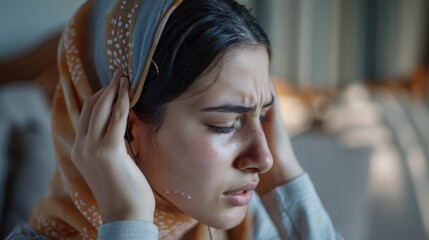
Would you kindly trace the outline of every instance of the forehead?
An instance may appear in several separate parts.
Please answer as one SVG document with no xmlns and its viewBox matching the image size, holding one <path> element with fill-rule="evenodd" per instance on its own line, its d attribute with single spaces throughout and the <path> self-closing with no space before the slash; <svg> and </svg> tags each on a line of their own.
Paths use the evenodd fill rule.
<svg viewBox="0 0 429 240">
<path fill-rule="evenodd" d="M 262 101 L 269 101 L 271 97 L 269 69 L 269 60 L 268 53 L 265 47 L 261 46 L 245 46 L 231 49 L 225 53 L 215 66 L 210 67 L 208 72 L 202 75 L 195 83 L 190 92 L 195 92 L 187 96 L 191 96 L 198 92 L 199 97 L 205 97 L 210 99 L 225 98 L 231 100 L 238 101 L 244 104 L 256 104 Z"/>
</svg>

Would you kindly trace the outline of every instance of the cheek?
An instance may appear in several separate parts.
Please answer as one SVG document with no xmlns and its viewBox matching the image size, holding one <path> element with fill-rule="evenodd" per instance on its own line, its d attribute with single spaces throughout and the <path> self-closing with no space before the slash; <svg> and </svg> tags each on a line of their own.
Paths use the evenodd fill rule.
<svg viewBox="0 0 429 240">
<path fill-rule="evenodd" d="M 180 176 L 184 179 L 190 179 L 194 181 L 196 177 L 204 177 L 209 180 L 217 171 L 218 175 L 220 170 L 226 171 L 227 162 L 225 157 L 225 153 L 215 144 L 207 138 L 202 137 L 198 139 L 193 139 L 189 141 L 183 141 L 177 145 L 177 151 L 173 152 L 175 160 L 178 164 L 177 168 L 180 169 L 183 176 Z"/>
<path fill-rule="evenodd" d="M 190 184 L 187 182 L 193 182 L 197 178 L 204 176 L 208 177 L 207 175 L 213 170 L 222 167 L 222 161 L 218 161 L 222 158 L 222 150 L 213 145 L 207 138 L 199 137 L 196 138 L 195 135 L 181 133 L 171 132 L 168 134 L 161 134 L 157 140 L 156 145 L 152 151 L 153 160 L 152 158 L 148 167 L 155 171 L 159 174 L 154 174 L 151 178 L 156 182 L 163 179 L 169 182 L 163 185 L 169 185 L 171 184 L 184 186 Z"/>
<path fill-rule="evenodd" d="M 203 162 L 203 164 L 210 166 L 215 167 L 222 161 L 224 153 L 222 151 L 218 146 L 211 141 L 203 138 L 198 141 L 197 140 L 194 144 L 194 152 L 196 159 L 197 160 Z"/>
<path fill-rule="evenodd" d="M 226 179 L 227 174 L 230 174 L 233 169 L 233 163 L 236 157 L 238 149 L 236 144 L 226 141 L 223 137 L 206 134 L 209 136 L 203 136 L 198 139 L 193 140 L 192 146 L 189 150 L 190 153 L 188 158 L 184 161 L 189 161 L 189 163 L 193 164 L 195 170 L 200 170 L 202 175 L 204 171 L 204 173 L 208 175 L 212 174 L 222 178 Z"/>
<path fill-rule="evenodd" d="M 223 148 L 209 137 L 205 137 L 201 134 L 199 138 L 188 136 L 180 138 L 176 138 L 175 141 L 171 141 L 165 146 L 171 146 L 162 150 L 164 159 L 159 159 L 167 165 L 160 168 L 168 168 L 163 177 L 168 179 L 166 184 L 173 188 L 185 188 L 181 191 L 186 191 L 193 192 L 192 190 L 202 191 L 205 189 L 212 189 L 224 188 L 230 178 L 231 170 L 232 158 L 228 151 Z"/>
</svg>

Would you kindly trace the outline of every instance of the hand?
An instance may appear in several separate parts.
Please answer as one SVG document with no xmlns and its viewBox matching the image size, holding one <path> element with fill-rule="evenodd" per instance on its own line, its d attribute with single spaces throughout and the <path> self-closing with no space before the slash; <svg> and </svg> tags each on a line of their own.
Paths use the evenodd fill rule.
<svg viewBox="0 0 429 240">
<path fill-rule="evenodd" d="M 304 171 L 295 156 L 291 146 L 289 137 L 284 123 L 281 117 L 279 102 L 275 92 L 274 86 L 272 86 L 272 90 L 275 100 L 272 107 L 267 113 L 266 120 L 261 123 L 267 140 L 268 145 L 273 157 L 273 167 L 267 172 L 260 175 L 260 183 L 258 186 L 257 191 L 261 196 L 269 192 L 275 188 L 302 174 Z"/>
<path fill-rule="evenodd" d="M 72 160 L 87 183 L 93 194 L 99 206 L 101 216 L 104 223 L 124 219 L 142 220 L 153 222 L 153 217 L 155 206 L 155 200 L 151 189 L 145 177 L 128 153 L 124 138 L 129 110 L 129 80 L 121 75 L 121 71 L 116 71 L 109 86 L 99 91 L 85 102 L 80 118 L 78 131 L 72 152 Z"/>
</svg>

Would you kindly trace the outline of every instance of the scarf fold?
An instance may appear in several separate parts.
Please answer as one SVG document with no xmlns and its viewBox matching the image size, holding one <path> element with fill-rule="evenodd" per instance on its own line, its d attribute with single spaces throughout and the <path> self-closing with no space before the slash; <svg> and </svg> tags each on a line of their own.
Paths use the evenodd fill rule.
<svg viewBox="0 0 429 240">
<path fill-rule="evenodd" d="M 97 204 L 88 186 L 71 160 L 71 152 L 74 142 L 80 114 L 84 102 L 100 88 L 108 85 L 111 80 L 113 72 L 117 68 L 130 77 L 131 87 L 130 91 L 131 105 L 134 105 L 140 96 L 147 74 L 152 63 L 152 57 L 166 22 L 170 15 L 183 0 L 88 0 L 78 11 L 64 29 L 59 47 L 58 64 L 60 78 L 53 101 L 52 118 L 52 130 L 57 162 L 57 168 L 46 194 L 38 204 L 29 220 L 29 225 L 38 232 L 52 239 L 97 239 L 98 228 L 102 223 Z M 155 194 L 156 204 L 154 223 L 158 226 L 160 239 L 209 239 L 207 225 L 201 224 Z M 238 227 L 228 231 L 211 229 L 215 239 L 251 239 L 251 219 L 249 213 Z"/>
</svg>

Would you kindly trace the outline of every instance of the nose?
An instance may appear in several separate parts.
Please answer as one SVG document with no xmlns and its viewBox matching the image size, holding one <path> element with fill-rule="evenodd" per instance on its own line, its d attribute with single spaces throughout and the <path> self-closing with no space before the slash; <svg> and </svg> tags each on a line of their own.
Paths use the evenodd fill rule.
<svg viewBox="0 0 429 240">
<path fill-rule="evenodd" d="M 273 164 L 273 160 L 271 152 L 269 149 L 267 141 L 261 125 L 256 126 L 247 134 L 243 150 L 235 162 L 235 167 L 242 171 L 254 173 L 263 173 L 267 172 L 271 168 Z"/>
</svg>

